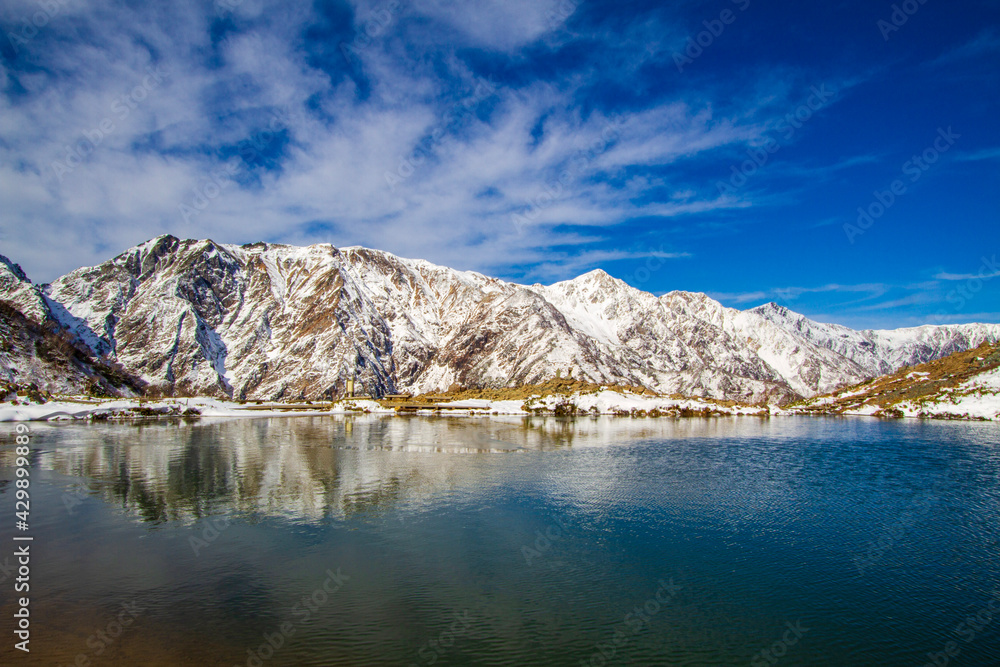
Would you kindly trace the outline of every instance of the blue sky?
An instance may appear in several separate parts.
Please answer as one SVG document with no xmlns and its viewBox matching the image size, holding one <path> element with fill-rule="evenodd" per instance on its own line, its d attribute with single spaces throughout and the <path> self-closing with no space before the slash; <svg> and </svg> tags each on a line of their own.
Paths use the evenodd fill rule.
<svg viewBox="0 0 1000 667">
<path fill-rule="evenodd" d="M 773 300 L 811 317 L 858 328 L 1000 320 L 1000 122 L 1000 5 L 992 1 L 825 2 L 521 0 L 337 2 L 6 0 L 0 7 L 0 252 L 20 263 L 37 283 L 106 259 L 134 244 L 163 233 L 218 241 L 359 244 L 526 283 L 548 283 L 599 268 L 657 295 L 675 289 L 706 292 L 726 305 L 745 309 Z"/>
</svg>

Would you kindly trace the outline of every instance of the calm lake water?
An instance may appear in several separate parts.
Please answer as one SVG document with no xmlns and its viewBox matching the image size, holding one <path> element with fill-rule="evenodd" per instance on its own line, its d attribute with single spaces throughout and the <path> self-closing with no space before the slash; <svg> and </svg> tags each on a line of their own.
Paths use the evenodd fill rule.
<svg viewBox="0 0 1000 667">
<path fill-rule="evenodd" d="M 1000 655 L 1000 430 L 996 425 L 859 419 L 532 419 L 298 417 L 260 420 L 31 425 L 31 654 L 13 650 L 14 578 L 0 571 L 1 665 L 340 665 L 999 665 Z M 0 564 L 14 552 L 13 424 L 4 424 L 0 467 Z"/>
</svg>

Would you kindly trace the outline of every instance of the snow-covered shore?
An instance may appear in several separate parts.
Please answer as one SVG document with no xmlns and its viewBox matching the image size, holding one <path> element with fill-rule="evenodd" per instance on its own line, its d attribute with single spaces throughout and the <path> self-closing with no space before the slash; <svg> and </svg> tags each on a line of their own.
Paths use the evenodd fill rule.
<svg viewBox="0 0 1000 667">
<path fill-rule="evenodd" d="M 932 402 L 899 402 L 892 407 L 899 412 L 888 415 L 878 405 L 864 403 L 827 413 L 817 412 L 824 399 L 787 409 L 718 402 L 709 399 L 654 396 L 617 390 L 606 390 L 565 395 L 532 396 L 525 400 L 502 400 L 470 399 L 436 403 L 425 408 L 401 412 L 372 399 L 348 399 L 329 404 L 246 404 L 205 397 L 153 400 L 122 399 L 104 400 L 82 397 L 59 397 L 44 403 L 31 402 L 19 397 L 17 403 L 0 401 L 0 422 L 80 420 L 96 421 L 160 417 L 249 418 L 363 414 L 470 415 L 478 416 L 489 415 L 527 416 L 532 415 L 602 415 L 648 417 L 752 416 L 784 416 L 825 414 L 990 420 L 1000 420 L 1000 374 L 995 372 L 954 390 Z"/>
<path fill-rule="evenodd" d="M 102 400 L 83 397 L 57 397 L 42 404 L 23 400 L 0 403 L 0 422 L 66 420 L 99 420 L 153 417 L 209 417 L 244 418 L 364 413 L 373 414 L 397 414 L 395 409 L 369 399 L 349 399 L 330 404 L 278 404 L 254 405 L 203 397 L 179 399 L 146 400 L 128 399 Z M 444 402 L 406 413 L 427 415 L 442 413 L 462 415 L 522 415 L 545 414 L 570 415 L 596 414 L 645 417 L 653 416 L 766 415 L 771 413 L 766 407 L 736 405 L 695 398 L 674 398 L 608 390 L 567 395 L 532 396 L 526 400 L 467 400 Z"/>
<path fill-rule="evenodd" d="M 1000 346 L 985 344 L 975 349 L 957 353 L 945 358 L 907 369 L 823 396 L 816 397 L 787 407 L 788 411 L 797 414 L 829 414 L 878 417 L 1000 421 Z"/>
<path fill-rule="evenodd" d="M 389 409 L 383 408 L 374 401 L 357 401 L 321 406 L 308 410 L 297 409 L 292 405 L 255 406 L 205 397 L 153 400 L 121 399 L 105 400 L 77 397 L 60 397 L 41 404 L 20 400 L 17 405 L 10 402 L 0 403 L 0 422 L 31 421 L 88 420 L 129 419 L 151 417 L 210 417 L 243 418 L 327 414 L 342 414 L 354 412 L 394 412 Z"/>
<path fill-rule="evenodd" d="M 993 421 L 1000 421 L 1000 369 L 995 369 L 972 378 L 955 387 L 946 387 L 932 395 L 910 400 L 896 402 L 887 409 L 872 400 L 859 400 L 858 404 L 845 406 L 838 414 L 857 416 L 882 416 Z M 858 396 L 863 396 L 863 392 L 857 390 L 820 398 L 806 404 L 805 408 L 828 405 Z"/>
</svg>

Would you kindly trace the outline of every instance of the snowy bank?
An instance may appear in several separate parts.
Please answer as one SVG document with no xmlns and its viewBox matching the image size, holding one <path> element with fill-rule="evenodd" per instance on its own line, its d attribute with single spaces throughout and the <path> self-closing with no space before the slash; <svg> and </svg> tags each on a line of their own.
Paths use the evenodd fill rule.
<svg viewBox="0 0 1000 667">
<path fill-rule="evenodd" d="M 330 404 L 243 404 L 211 398 L 144 400 L 103 400 L 80 397 L 60 397 L 44 403 L 24 401 L 0 403 L 0 421 L 105 420 L 168 417 L 210 417 L 243 418 L 358 414 L 404 414 L 373 399 L 349 399 Z M 768 408 L 713 401 L 709 399 L 665 397 L 610 390 L 594 392 L 530 397 L 525 400 L 494 400 L 478 399 L 433 403 L 404 413 L 423 415 L 447 413 L 461 415 L 610 415 L 643 417 L 674 416 L 751 415 L 758 416 L 771 414 Z"/>
<path fill-rule="evenodd" d="M 107 420 L 166 417 L 185 417 L 189 418 L 206 417 L 247 418 L 333 414 L 348 414 L 354 412 L 394 412 L 381 407 L 376 401 L 355 401 L 304 407 L 291 404 L 250 405 L 204 397 L 180 399 L 145 400 L 141 401 L 128 399 L 102 400 L 80 397 L 61 397 L 41 404 L 24 401 L 0 403 L 0 422 L 79 420 Z"/>
</svg>

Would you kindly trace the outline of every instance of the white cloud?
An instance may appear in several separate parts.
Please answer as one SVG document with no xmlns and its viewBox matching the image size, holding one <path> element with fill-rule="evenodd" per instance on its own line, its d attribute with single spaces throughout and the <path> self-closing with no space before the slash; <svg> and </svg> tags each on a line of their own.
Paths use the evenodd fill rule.
<svg viewBox="0 0 1000 667">
<path fill-rule="evenodd" d="M 413 0 L 414 12 L 434 19 L 455 29 L 466 45 L 510 51 L 534 41 L 546 33 L 560 26 L 564 17 L 572 13 L 573 0 L 480 0 L 476 2 L 453 2 L 449 0 Z"/>
<path fill-rule="evenodd" d="M 807 287 L 794 286 L 741 293 L 730 293 L 714 292 L 708 294 L 713 298 L 724 302 L 740 304 L 778 299 L 783 301 L 794 300 L 805 294 L 834 293 L 859 293 L 866 294 L 868 298 L 876 297 L 885 293 L 891 287 L 880 283 L 865 283 L 851 285 L 835 284 Z"/>
<path fill-rule="evenodd" d="M 101 1 L 71 14 L 28 47 L 32 67 L 6 67 L 0 77 L 0 196 L 4 214 L 1 252 L 22 263 L 32 277 L 47 281 L 77 266 L 95 263 L 162 232 L 229 242 L 264 240 L 368 245 L 463 268 L 557 278 L 627 255 L 594 248 L 609 239 L 609 229 L 633 216 L 678 217 L 748 206 L 750 201 L 732 201 L 662 171 L 759 138 L 768 126 L 756 109 L 738 108 L 724 116 L 707 101 L 668 100 L 615 117 L 596 111 L 582 115 L 575 100 L 602 75 L 587 71 L 559 81 L 525 83 L 482 94 L 469 114 L 462 104 L 483 84 L 440 38 L 455 31 L 465 36 L 457 44 L 510 52 L 551 33 L 558 2 L 485 2 L 474 6 L 426 0 L 404 7 L 349 67 L 335 46 L 360 26 L 343 25 L 343 34 L 309 42 L 304 34 L 318 22 L 309 3 L 295 1 L 269 12 L 259 0 L 238 4 L 230 18 L 240 29 L 212 38 L 213 7 L 190 0 L 173 5 L 129 8 Z M 115 126 L 77 166 L 58 175 L 52 165 L 108 118 Z M 179 210 L 216 191 L 209 179 L 230 164 L 240 164 L 239 182 L 224 184 L 201 211 L 184 218 Z M 115 104 L 142 84 L 151 66 L 165 68 L 170 74 L 119 117 Z M 257 140 L 256 155 L 280 148 L 277 170 L 240 162 L 239 147 Z M 427 148 L 423 163 L 402 179 L 398 167 L 420 144 Z M 277 111 L 286 143 L 262 131 Z M 529 226 L 517 227 L 511 214 L 534 211 Z M 337 54 L 335 62 L 316 62 L 320 46 Z M 382 5 L 357 6 L 356 24 Z M 636 168 L 656 167 L 658 176 L 625 175 Z M 393 190 L 386 182 L 387 171 L 401 178 Z M 648 196 L 662 187 L 676 196 Z M 422 26 L 423 38 L 410 41 L 416 26 Z M 568 176 L 553 195 L 552 186 L 567 172 Z M 783 86 L 767 99 L 787 96 Z M 646 22 L 629 30 L 651 31 Z"/>
</svg>

